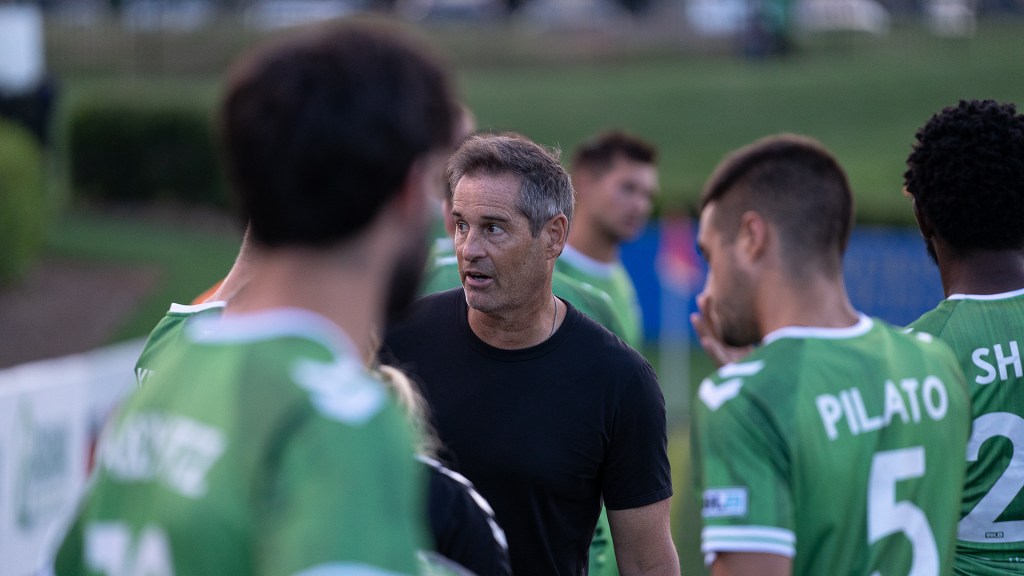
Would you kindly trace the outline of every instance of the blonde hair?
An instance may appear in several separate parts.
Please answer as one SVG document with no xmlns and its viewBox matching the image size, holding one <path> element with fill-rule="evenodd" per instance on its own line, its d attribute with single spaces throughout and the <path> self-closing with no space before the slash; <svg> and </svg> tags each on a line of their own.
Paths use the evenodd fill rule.
<svg viewBox="0 0 1024 576">
<path fill-rule="evenodd" d="M 416 384 L 405 374 L 400 370 L 390 365 L 377 365 L 375 371 L 379 378 L 392 393 L 398 403 L 405 411 L 412 424 L 417 436 L 416 450 L 419 454 L 436 459 L 441 443 L 429 419 L 429 409 L 425 400 L 417 388 Z"/>
</svg>

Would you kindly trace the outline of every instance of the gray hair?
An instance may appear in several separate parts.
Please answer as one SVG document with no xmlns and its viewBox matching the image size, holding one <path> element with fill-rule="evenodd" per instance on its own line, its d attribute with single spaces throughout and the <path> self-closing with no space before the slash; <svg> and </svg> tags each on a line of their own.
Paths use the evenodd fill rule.
<svg viewBox="0 0 1024 576">
<path fill-rule="evenodd" d="M 521 183 L 516 206 L 528 219 L 531 233 L 534 237 L 538 235 L 547 221 L 559 214 L 564 214 L 571 223 L 575 197 L 569 175 L 559 162 L 560 153 L 557 149 L 549 150 L 519 134 L 508 133 L 497 135 L 477 135 L 467 139 L 449 159 L 446 172 L 447 188 L 447 201 L 452 202 L 454 190 L 459 181 L 466 175 L 479 174 L 495 175 L 510 174 L 519 178 Z"/>
</svg>

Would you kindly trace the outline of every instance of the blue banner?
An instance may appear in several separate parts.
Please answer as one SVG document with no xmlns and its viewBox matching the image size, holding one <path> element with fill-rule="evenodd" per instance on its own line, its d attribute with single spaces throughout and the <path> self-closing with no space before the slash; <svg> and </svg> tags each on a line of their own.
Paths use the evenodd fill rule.
<svg viewBox="0 0 1024 576">
<path fill-rule="evenodd" d="M 847 289 L 853 305 L 860 311 L 900 326 L 906 325 L 936 305 L 943 297 L 938 270 L 928 257 L 922 240 L 917 229 L 873 226 L 857 226 L 852 235 L 844 266 Z M 657 341 L 664 328 L 672 332 L 687 330 L 692 334 L 687 313 L 696 309 L 695 297 L 703 285 L 706 264 L 698 258 L 699 275 L 690 294 L 680 294 L 678 281 L 663 287 L 658 274 L 658 255 L 678 249 L 661 247 L 663 237 L 672 238 L 673 234 L 663 234 L 661 222 L 652 222 L 636 241 L 623 245 L 622 258 L 634 281 L 642 305 L 645 337 L 649 342 Z M 674 326 L 662 326 L 663 298 L 676 298 L 682 301 L 668 304 L 681 313 L 668 319 Z M 696 236 L 697 225 L 692 221 L 688 233 Z"/>
</svg>

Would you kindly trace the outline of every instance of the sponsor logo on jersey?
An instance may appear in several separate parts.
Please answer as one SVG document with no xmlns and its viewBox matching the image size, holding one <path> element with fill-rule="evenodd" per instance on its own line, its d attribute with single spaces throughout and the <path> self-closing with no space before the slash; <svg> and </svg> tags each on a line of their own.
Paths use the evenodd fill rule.
<svg viewBox="0 0 1024 576">
<path fill-rule="evenodd" d="M 732 517 L 741 517 L 747 514 L 748 491 L 746 487 L 727 487 L 704 490 L 703 496 L 702 517 L 707 518 Z"/>
<path fill-rule="evenodd" d="M 764 365 L 763 361 L 729 364 L 722 367 L 717 374 L 723 381 L 716 386 L 711 378 L 704 379 L 699 387 L 698 395 L 702 402 L 712 411 L 716 411 L 725 403 L 738 395 L 743 385 L 742 378 L 755 375 L 763 369 Z"/>
</svg>

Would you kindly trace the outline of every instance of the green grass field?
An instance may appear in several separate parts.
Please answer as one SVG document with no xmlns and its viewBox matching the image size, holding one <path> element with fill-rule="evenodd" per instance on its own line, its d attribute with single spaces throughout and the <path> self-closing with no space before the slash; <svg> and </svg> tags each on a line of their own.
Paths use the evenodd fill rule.
<svg viewBox="0 0 1024 576">
<path fill-rule="evenodd" d="M 898 28 L 886 37 L 824 36 L 804 38 L 804 50 L 783 59 L 752 61 L 725 55 L 705 56 L 663 48 L 629 52 L 615 57 L 574 53 L 572 58 L 557 58 L 559 49 L 570 51 L 572 38 L 560 43 L 501 28 L 486 35 L 445 28 L 425 30 L 455 66 L 459 88 L 483 129 L 519 131 L 547 145 L 561 147 L 567 153 L 588 134 L 610 127 L 623 127 L 657 142 L 661 151 L 662 205 L 671 209 L 691 207 L 705 178 L 724 153 L 763 135 L 794 131 L 818 138 L 835 152 L 848 171 L 856 194 L 859 221 L 908 224 L 912 217 L 900 192 L 905 159 L 915 131 L 931 114 L 961 98 L 989 98 L 1024 103 L 1024 22 L 1007 24 L 984 23 L 975 38 L 968 40 L 939 39 L 917 28 Z M 193 98 L 213 107 L 220 80 L 208 74 L 152 78 L 140 72 L 126 77 L 71 72 L 64 81 L 67 104 L 87 97 L 171 92 L 175 98 Z M 548 61 L 537 54 L 537 42 L 552 52 Z M 161 53 L 173 52 L 175 46 L 168 40 Z"/>
<path fill-rule="evenodd" d="M 569 150 L 588 134 L 609 127 L 621 127 L 643 135 L 660 145 L 664 210 L 691 207 L 704 179 L 724 153 L 763 135 L 785 131 L 816 136 L 832 149 L 847 168 L 857 196 L 859 221 L 909 224 L 912 217 L 905 199 L 900 195 L 903 167 L 916 128 L 941 107 L 963 98 L 992 98 L 1024 104 L 1024 24 L 986 23 L 972 40 L 941 40 L 914 28 L 897 28 L 887 37 L 823 36 L 804 39 L 804 50 L 785 59 L 751 62 L 725 55 L 705 56 L 664 47 L 595 57 L 577 49 L 568 58 L 557 52 L 573 39 L 535 38 L 510 29 L 471 34 L 459 29 L 426 30 L 455 65 L 461 92 L 484 129 L 519 131 L 543 143 Z M 145 334 L 172 301 L 187 301 L 229 268 L 238 242 L 231 234 L 208 235 L 70 211 L 52 228 L 48 251 L 84 260 L 155 265 L 163 270 L 162 290 L 152 295 L 117 335 L 116 339 Z M 196 72 L 188 75 L 188 58 L 175 58 L 175 42 L 187 45 L 190 39 L 168 39 L 160 47 L 163 60 L 174 64 L 174 75 L 154 78 L 136 67 L 126 76 L 103 72 L 104 66 L 87 67 L 69 56 L 63 73 L 64 109 L 81 98 L 173 91 L 174 98 L 192 98 L 212 108 L 220 82 L 208 66 L 197 65 Z M 688 427 L 686 414 L 670 413 L 670 443 L 675 481 L 674 530 L 686 574 L 702 574 L 695 498 L 689 487 Z M 695 353 L 690 367 L 695 379 L 711 369 L 703 355 Z M 681 393 L 682 382 L 662 382 L 670 402 Z M 57 43 L 55 62 L 62 62 L 60 51 L 78 54 L 75 47 Z M 235 51 L 241 42 L 220 42 Z M 656 351 L 650 350 L 653 365 L 657 366 Z"/>
<path fill-rule="evenodd" d="M 751 62 L 728 58 L 662 57 L 616 63 L 466 71 L 461 74 L 467 101 L 478 113 L 482 128 L 515 129 L 547 144 L 562 146 L 567 152 L 589 133 L 610 126 L 622 126 L 648 137 L 660 146 L 662 183 L 666 204 L 691 205 L 707 175 L 725 152 L 761 136 L 779 132 L 797 132 L 818 138 L 836 153 L 848 171 L 857 197 L 859 221 L 908 223 L 912 217 L 900 193 L 904 163 L 916 130 L 931 114 L 961 98 L 989 98 L 1024 103 L 1024 28 L 988 27 L 971 42 L 940 40 L 911 29 L 868 43 L 864 37 L 841 47 L 832 46 L 775 61 Z"/>
</svg>

